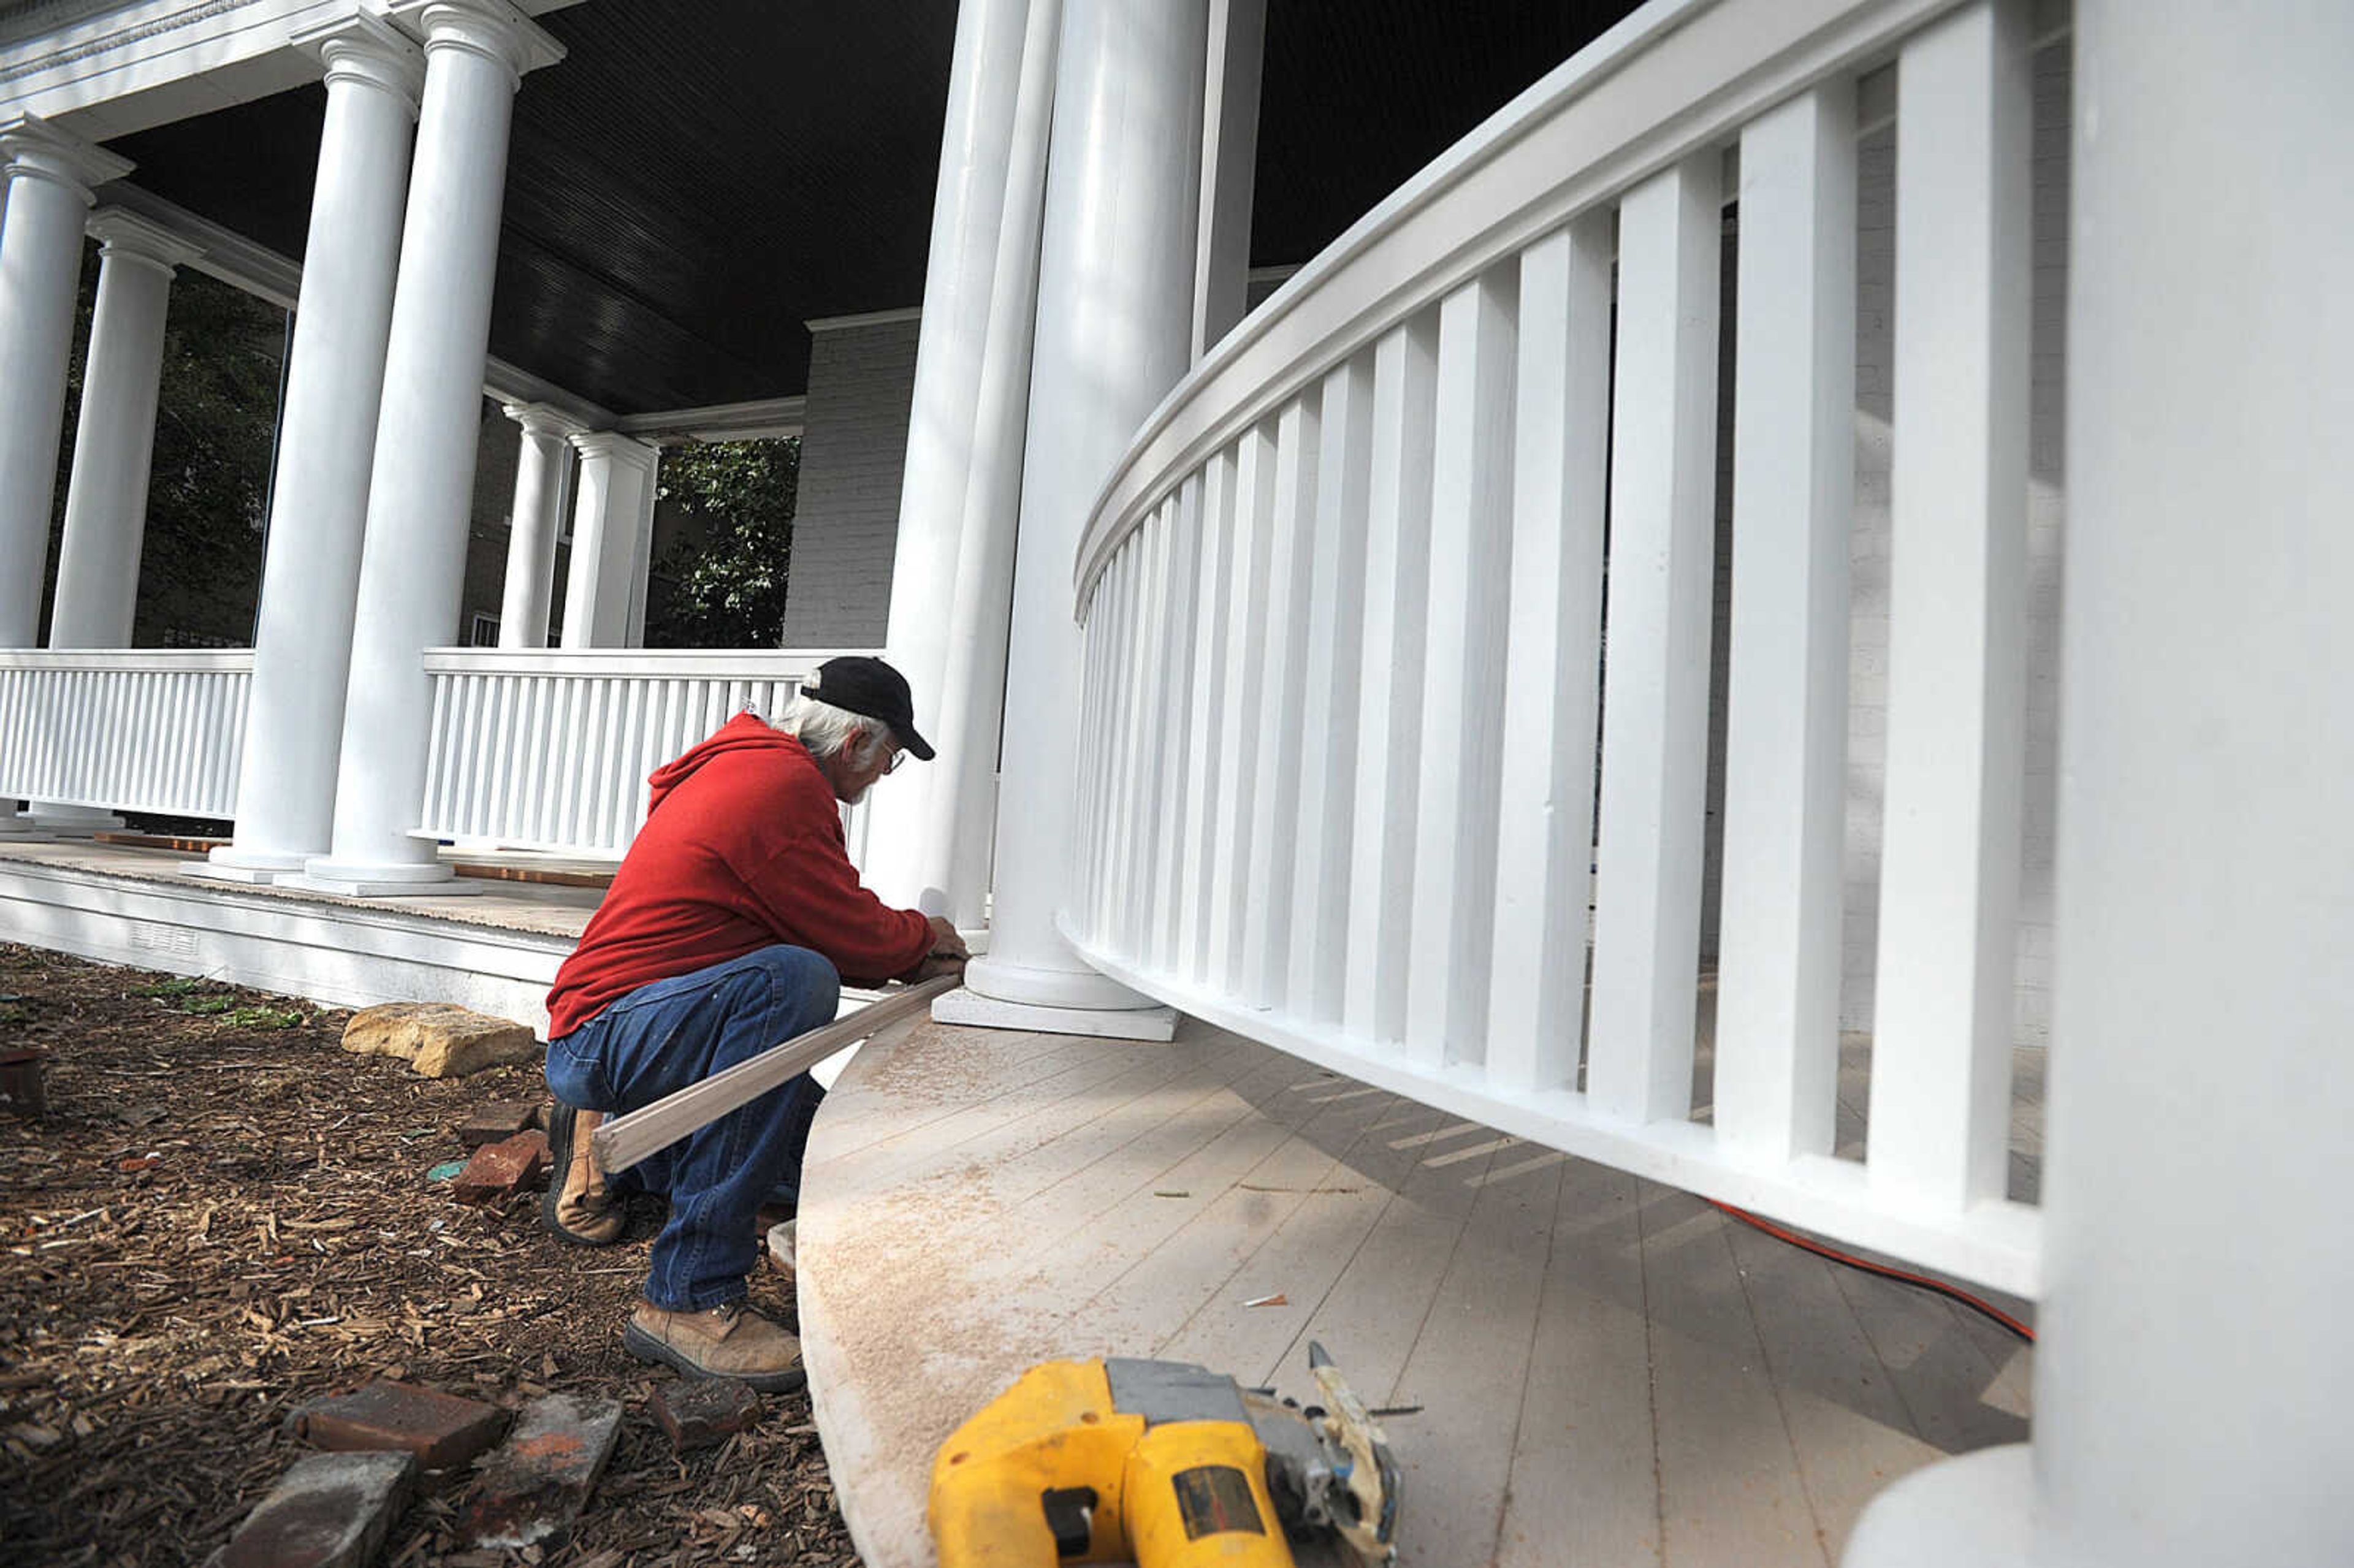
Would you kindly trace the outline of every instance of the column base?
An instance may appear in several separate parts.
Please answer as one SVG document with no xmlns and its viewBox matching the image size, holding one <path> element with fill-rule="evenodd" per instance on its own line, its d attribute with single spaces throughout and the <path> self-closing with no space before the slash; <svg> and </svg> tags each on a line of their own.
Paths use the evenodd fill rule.
<svg viewBox="0 0 2354 1568">
<path fill-rule="evenodd" d="M 101 809 L 34 801 L 20 821 L 29 824 L 29 832 L 51 839 L 80 839 L 91 837 L 97 832 L 120 831 L 127 825 L 123 817 Z"/>
<path fill-rule="evenodd" d="M 1877 1495 L 1861 1514 L 1841 1555 L 1841 1568 L 2022 1568 L 2030 1560 L 2033 1489 L 2031 1444 L 1997 1446 L 1941 1461 L 1910 1475 Z"/>
<path fill-rule="evenodd" d="M 239 849 L 232 845 L 211 850 L 205 861 L 184 863 L 177 869 L 183 876 L 247 885 L 267 885 L 301 874 L 312 855 Z"/>
<path fill-rule="evenodd" d="M 946 993 L 933 1003 L 932 1018 L 938 1022 L 1008 1030 L 1166 1043 L 1173 1037 L 1177 1013 L 1164 1005 L 1119 1010 L 1097 1010 L 1048 1006 L 996 1000 L 967 989 Z"/>
<path fill-rule="evenodd" d="M 480 882 L 457 878 L 448 867 L 438 863 L 378 863 L 338 861 L 316 856 L 307 861 L 301 874 L 277 878 L 278 886 L 351 898 L 436 897 L 475 895 L 484 891 Z"/>
</svg>

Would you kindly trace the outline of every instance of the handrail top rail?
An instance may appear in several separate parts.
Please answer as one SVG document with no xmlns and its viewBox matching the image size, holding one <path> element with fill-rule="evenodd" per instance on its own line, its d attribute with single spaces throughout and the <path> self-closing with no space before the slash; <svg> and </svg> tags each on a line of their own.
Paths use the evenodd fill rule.
<svg viewBox="0 0 2354 1568">
<path fill-rule="evenodd" d="M 0 649 L 0 671 L 94 673 L 117 672 L 170 673 L 251 673 L 255 652 L 249 648 L 30 649 Z"/>
<path fill-rule="evenodd" d="M 777 679 L 805 673 L 824 661 L 845 655 L 880 656 L 882 650 L 874 648 L 699 650 L 612 648 L 576 649 L 515 649 L 452 647 L 424 650 L 422 664 L 427 674 L 535 674 L 592 678 L 639 677 L 656 679 Z"/>
<path fill-rule="evenodd" d="M 1525 90 L 1364 215 L 1239 323 L 1178 383 L 1148 418 L 1097 497 L 1073 565 L 1076 611 L 1081 617 L 1110 555 L 1182 476 L 1308 385 L 1459 284 L 1547 233 L 1696 152 L 1728 141 L 1747 120 L 1828 76 L 1891 57 L 1900 40 L 1961 0 L 1652 0 Z"/>
</svg>

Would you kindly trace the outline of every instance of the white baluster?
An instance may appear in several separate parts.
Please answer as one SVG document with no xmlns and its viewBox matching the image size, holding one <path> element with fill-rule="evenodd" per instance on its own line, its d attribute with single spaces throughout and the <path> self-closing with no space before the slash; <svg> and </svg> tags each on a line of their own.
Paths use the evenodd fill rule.
<svg viewBox="0 0 2354 1568">
<path fill-rule="evenodd" d="M 1262 757 L 1257 753 L 1258 713 L 1264 695 L 1267 588 L 1275 469 L 1270 430 L 1264 423 L 1245 431 L 1237 445 L 1233 513 L 1234 535 L 1229 567 L 1231 581 L 1223 641 L 1226 662 L 1220 738 L 1220 782 L 1211 881 L 1207 953 L 1199 975 L 1214 991 L 1231 991 L 1238 979 L 1243 923 L 1239 906 L 1251 856 L 1254 799 L 1266 783 Z"/>
<path fill-rule="evenodd" d="M 1253 743 L 1258 774 L 1250 838 L 1252 852 L 1244 880 L 1243 966 L 1235 982 L 1248 1003 L 1260 1008 L 1282 1007 L 1288 978 L 1293 874 L 1300 787 L 1301 727 L 1316 510 L 1317 461 L 1320 445 L 1320 397 L 1315 387 L 1284 408 L 1276 425 L 1266 625 L 1259 728 Z"/>
<path fill-rule="evenodd" d="M 1425 313 L 1384 335 L 1375 346 L 1368 514 L 1363 547 L 1366 588 L 1360 673 L 1361 703 L 1345 986 L 1344 1027 L 1367 1046 L 1379 1048 L 1401 1040 L 1405 1021 L 1417 769 L 1413 752 L 1421 720 L 1426 569 L 1429 543 L 1437 336 L 1436 315 Z"/>
<path fill-rule="evenodd" d="M 1511 583 L 1504 710 L 1510 729 L 1502 743 L 1487 1070 L 1500 1093 L 1521 1094 L 1573 1085 L 1580 1054 L 1590 898 L 1607 427 L 1613 236 L 1609 215 L 1599 212 L 1534 242 L 1521 257 Z"/>
<path fill-rule="evenodd" d="M 1720 156 L 1711 149 L 1643 183 L 1622 202 L 1602 771 L 1588 1092 L 1597 1110 L 1634 1123 L 1689 1117 L 1695 1023 L 1707 736 L 1720 261 Z"/>
<path fill-rule="evenodd" d="M 1194 723 L 1197 673 L 1204 640 L 1198 612 L 1203 571 L 1202 473 L 1187 474 L 1176 491 L 1173 514 L 1172 595 L 1169 606 L 1168 676 L 1163 712 L 1169 715 L 1161 783 L 1162 806 L 1156 814 L 1152 864 L 1149 875 L 1152 909 L 1145 960 L 1149 967 L 1165 971 L 1174 966 L 1181 929 L 1186 831 L 1193 806 L 1186 792 L 1201 728 Z"/>
<path fill-rule="evenodd" d="M 1303 665 L 1299 821 L 1288 944 L 1287 1004 L 1292 1013 L 1315 1023 L 1337 1018 L 1345 964 L 1365 585 L 1363 549 L 1372 457 L 1372 361 L 1361 354 L 1327 374 L 1320 392 L 1316 477 Z"/>
<path fill-rule="evenodd" d="M 1420 732 L 1406 1035 L 1409 1056 L 1428 1067 L 1483 1060 L 1494 909 L 1503 668 L 1510 604 L 1517 276 L 1498 267 L 1452 292 L 1441 305 L 1423 704 Z"/>
<path fill-rule="evenodd" d="M 1167 806 L 1163 789 L 1168 754 L 1175 732 L 1171 695 L 1177 660 L 1172 649 L 1172 588 L 1175 569 L 1178 498 L 1172 493 L 1156 507 L 1150 520 L 1145 638 L 1146 682 L 1140 698 L 1148 721 L 1135 779 L 1139 808 L 1138 825 L 1119 874 L 1122 888 L 1121 927 L 1122 949 L 1140 962 L 1147 960 L 1149 931 L 1164 891 L 1154 876 L 1158 828 Z"/>
<path fill-rule="evenodd" d="M 1200 513 L 1200 573 L 1194 620 L 1194 659 L 1189 726 L 1191 744 L 1184 803 L 1186 819 L 1177 946 L 1168 968 L 1179 975 L 1201 974 L 1207 957 L 1209 904 L 1217 895 L 1212 869 L 1226 666 L 1225 648 L 1230 592 L 1235 459 L 1231 450 L 1213 454 L 1204 472 Z"/>
<path fill-rule="evenodd" d="M 1869 1155 L 1873 1187 L 1956 1209 L 2004 1192 L 2023 772 L 2031 101 L 2023 8 L 1980 1 L 1911 37 L 1900 56 L 1890 649 L 1884 821 Z"/>
<path fill-rule="evenodd" d="M 1848 557 L 1852 523 L 1856 260 L 1856 134 L 1853 83 L 1842 78 L 1780 106 L 1748 127 L 1742 139 L 1734 496 L 1734 531 L 1714 1123 L 1729 1149 L 1765 1161 L 1832 1152 L 1838 1065 L 1849 638 Z"/>
</svg>

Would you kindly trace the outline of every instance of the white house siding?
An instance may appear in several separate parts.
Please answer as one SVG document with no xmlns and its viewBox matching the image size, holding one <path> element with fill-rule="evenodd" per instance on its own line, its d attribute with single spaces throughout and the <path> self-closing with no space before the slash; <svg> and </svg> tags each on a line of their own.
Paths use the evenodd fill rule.
<svg viewBox="0 0 2354 1568">
<path fill-rule="evenodd" d="M 913 387 L 918 323 L 912 312 L 814 324 L 793 546 L 782 645 L 801 647 L 879 646 L 885 640 L 897 516 Z"/>
<path fill-rule="evenodd" d="M 2071 45 L 2064 37 L 2041 50 L 2034 60 L 2033 259 L 2029 516 L 2028 694 L 2016 1040 L 2024 1045 L 2048 1040 L 2062 551 L 2065 511 L 2063 405 Z M 1886 728 L 1891 547 L 1890 502 L 1895 159 L 1900 155 L 1893 126 L 1883 125 L 1862 139 L 1859 176 L 1858 446 L 1852 556 L 1851 673 L 1841 1027 L 1872 1027 Z"/>
</svg>

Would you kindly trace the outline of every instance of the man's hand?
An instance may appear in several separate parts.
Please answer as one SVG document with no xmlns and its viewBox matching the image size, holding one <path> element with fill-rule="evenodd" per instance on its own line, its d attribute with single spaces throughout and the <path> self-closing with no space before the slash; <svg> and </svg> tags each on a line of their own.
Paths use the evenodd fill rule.
<svg viewBox="0 0 2354 1568">
<path fill-rule="evenodd" d="M 968 948 L 952 923 L 944 916 L 936 915 L 927 916 L 933 935 L 933 945 L 928 958 L 952 957 L 960 962 L 970 956 Z"/>
<path fill-rule="evenodd" d="M 908 979 L 911 984 L 944 976 L 961 977 L 967 962 L 966 956 L 935 953 L 926 958 Z"/>
</svg>

